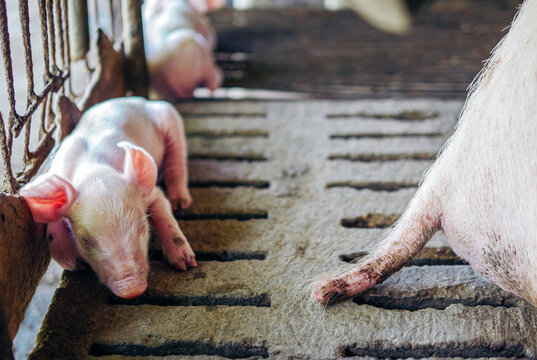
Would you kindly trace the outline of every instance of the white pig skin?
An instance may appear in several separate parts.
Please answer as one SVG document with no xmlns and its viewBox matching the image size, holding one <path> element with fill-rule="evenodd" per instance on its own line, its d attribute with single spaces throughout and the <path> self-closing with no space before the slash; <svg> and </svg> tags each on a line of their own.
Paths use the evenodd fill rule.
<svg viewBox="0 0 537 360">
<path fill-rule="evenodd" d="M 527 0 L 516 17 L 509 32 L 496 48 L 492 56 L 472 87 L 454 134 L 447 143 L 435 163 L 428 171 L 418 191 L 401 218 L 388 233 L 383 242 L 365 259 L 348 271 L 333 277 L 319 281 L 314 286 L 313 296 L 319 303 L 329 303 L 341 298 L 351 297 L 372 287 L 406 264 L 418 252 L 437 229 L 443 230 L 453 250 L 492 282 L 537 306 L 537 235 L 535 228 L 537 213 L 537 59 L 537 0 Z"/>
<path fill-rule="evenodd" d="M 147 287 L 149 227 L 147 217 L 149 213 L 154 230 L 161 240 L 164 255 L 175 268 L 185 270 L 189 266 L 197 266 L 193 252 L 173 216 L 170 203 L 156 184 L 158 171 L 163 173 L 169 199 L 175 206 L 188 207 L 192 201 L 188 190 L 186 162 L 187 154 L 182 119 L 169 103 L 132 97 L 109 100 L 90 108 L 83 116 L 72 134 L 63 141 L 53 159 L 49 170 L 23 187 L 20 192 L 30 208 L 35 221 L 49 224 L 47 232 L 52 256 L 66 269 L 73 270 L 81 258 L 93 268 L 101 280 L 117 295 L 124 298 L 133 298 L 143 293 Z"/>
<path fill-rule="evenodd" d="M 221 70 L 216 66 L 213 56 L 213 51 L 216 45 L 216 35 L 209 21 L 205 16 L 194 9 L 187 0 L 145 0 L 143 7 L 143 20 L 145 51 L 151 87 L 166 99 L 191 98 L 196 87 L 204 85 L 211 90 L 216 90 L 221 84 L 223 76 Z M 207 7 L 217 6 L 214 0 L 207 3 Z M 202 1 L 194 2 L 199 5 Z"/>
</svg>

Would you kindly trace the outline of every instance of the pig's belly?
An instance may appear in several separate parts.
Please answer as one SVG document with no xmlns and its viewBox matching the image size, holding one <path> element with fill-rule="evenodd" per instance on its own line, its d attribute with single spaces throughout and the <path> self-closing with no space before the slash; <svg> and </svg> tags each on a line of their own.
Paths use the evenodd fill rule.
<svg viewBox="0 0 537 360">
<path fill-rule="evenodd" d="M 532 226 L 525 223 L 528 215 L 522 216 L 519 209 L 504 207 L 499 211 L 485 205 L 480 208 L 469 208 L 467 203 L 461 203 L 450 204 L 448 199 L 442 219 L 442 228 L 452 249 L 461 257 L 468 261 L 478 272 L 504 289 L 526 298 L 534 298 L 537 277 L 533 274 L 537 265 L 537 238 Z M 523 204 L 519 204 L 521 208 L 525 208 Z"/>
</svg>

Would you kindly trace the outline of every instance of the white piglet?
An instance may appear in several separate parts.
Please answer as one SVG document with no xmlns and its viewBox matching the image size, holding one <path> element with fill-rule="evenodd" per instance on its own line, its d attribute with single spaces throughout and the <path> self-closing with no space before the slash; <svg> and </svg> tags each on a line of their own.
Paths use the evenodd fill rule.
<svg viewBox="0 0 537 360">
<path fill-rule="evenodd" d="M 147 286 L 148 262 L 148 247 L 150 232 L 147 217 L 148 213 L 156 235 L 160 238 L 164 255 L 175 268 L 182 270 L 197 266 L 193 251 L 173 216 L 171 203 L 186 209 L 192 202 L 188 189 L 187 168 L 187 153 L 182 118 L 169 103 L 132 97 L 115 99 L 98 104 L 86 111 L 72 134 L 63 141 L 53 159 L 49 170 L 23 187 L 20 192 L 30 208 L 35 222 L 48 223 L 47 233 L 53 258 L 66 269 L 74 270 L 80 258 L 90 265 L 102 280 L 118 297 L 133 298 L 142 294 Z M 157 186 L 157 171 L 162 171 L 169 201 Z"/>
<path fill-rule="evenodd" d="M 374 251 L 351 270 L 316 283 L 313 295 L 318 302 L 325 303 L 354 296 L 381 282 L 413 258 L 437 229 L 443 230 L 453 250 L 494 283 L 537 306 L 537 235 L 534 228 L 537 215 L 537 58 L 537 0 L 526 0 L 516 18 L 509 32 L 498 46 L 474 85 L 465 105 L 455 132 L 428 173 L 415 196 L 402 216 L 383 241 Z"/>
<path fill-rule="evenodd" d="M 223 76 L 221 70 L 216 66 L 213 55 L 213 51 L 216 45 L 216 35 L 208 19 L 200 11 L 219 6 L 215 0 L 205 2 L 198 0 L 191 3 L 185 0 L 145 0 L 143 7 L 143 21 L 146 59 L 149 73 L 151 87 L 166 99 L 191 98 L 196 87 L 204 85 L 211 90 L 215 90 L 221 85 Z"/>
</svg>

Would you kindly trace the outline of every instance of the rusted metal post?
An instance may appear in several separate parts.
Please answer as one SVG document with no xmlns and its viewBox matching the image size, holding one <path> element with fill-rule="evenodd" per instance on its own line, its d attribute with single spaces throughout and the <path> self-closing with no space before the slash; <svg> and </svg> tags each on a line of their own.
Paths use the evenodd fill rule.
<svg viewBox="0 0 537 360">
<path fill-rule="evenodd" d="M 84 58 L 89 49 L 89 37 L 88 14 L 87 0 L 68 0 L 68 15 L 69 37 L 70 57 L 71 61 L 76 61 Z"/>
<path fill-rule="evenodd" d="M 143 32 L 141 10 L 142 0 L 121 0 L 122 13 L 123 35 L 125 58 L 125 62 L 124 71 L 127 88 L 132 91 L 134 95 L 147 97 L 147 71 L 145 59 Z"/>
<path fill-rule="evenodd" d="M 14 338 L 24 317 L 25 313 L 39 282 L 46 270 L 50 261 L 48 242 L 44 240 L 45 236 L 45 226 L 34 222 L 29 208 L 23 198 L 5 194 L 0 194 L 0 284 L 2 291 L 0 291 L 0 307 L 4 312 L 5 322 L 10 342 Z M 4 340 L 0 339 L 0 345 Z"/>
</svg>

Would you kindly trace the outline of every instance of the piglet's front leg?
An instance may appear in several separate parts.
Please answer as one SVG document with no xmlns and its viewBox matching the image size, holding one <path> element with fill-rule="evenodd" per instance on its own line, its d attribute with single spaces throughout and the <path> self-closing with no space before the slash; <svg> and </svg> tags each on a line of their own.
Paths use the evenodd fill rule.
<svg viewBox="0 0 537 360">
<path fill-rule="evenodd" d="M 176 220 L 173 216 L 172 210 L 169 202 L 160 189 L 155 188 L 151 196 L 151 202 L 149 206 L 149 212 L 154 231 L 161 240 L 162 248 L 164 256 L 173 267 L 180 270 L 185 270 L 189 267 L 197 267 L 195 256 L 185 236 L 180 229 Z"/>
</svg>

